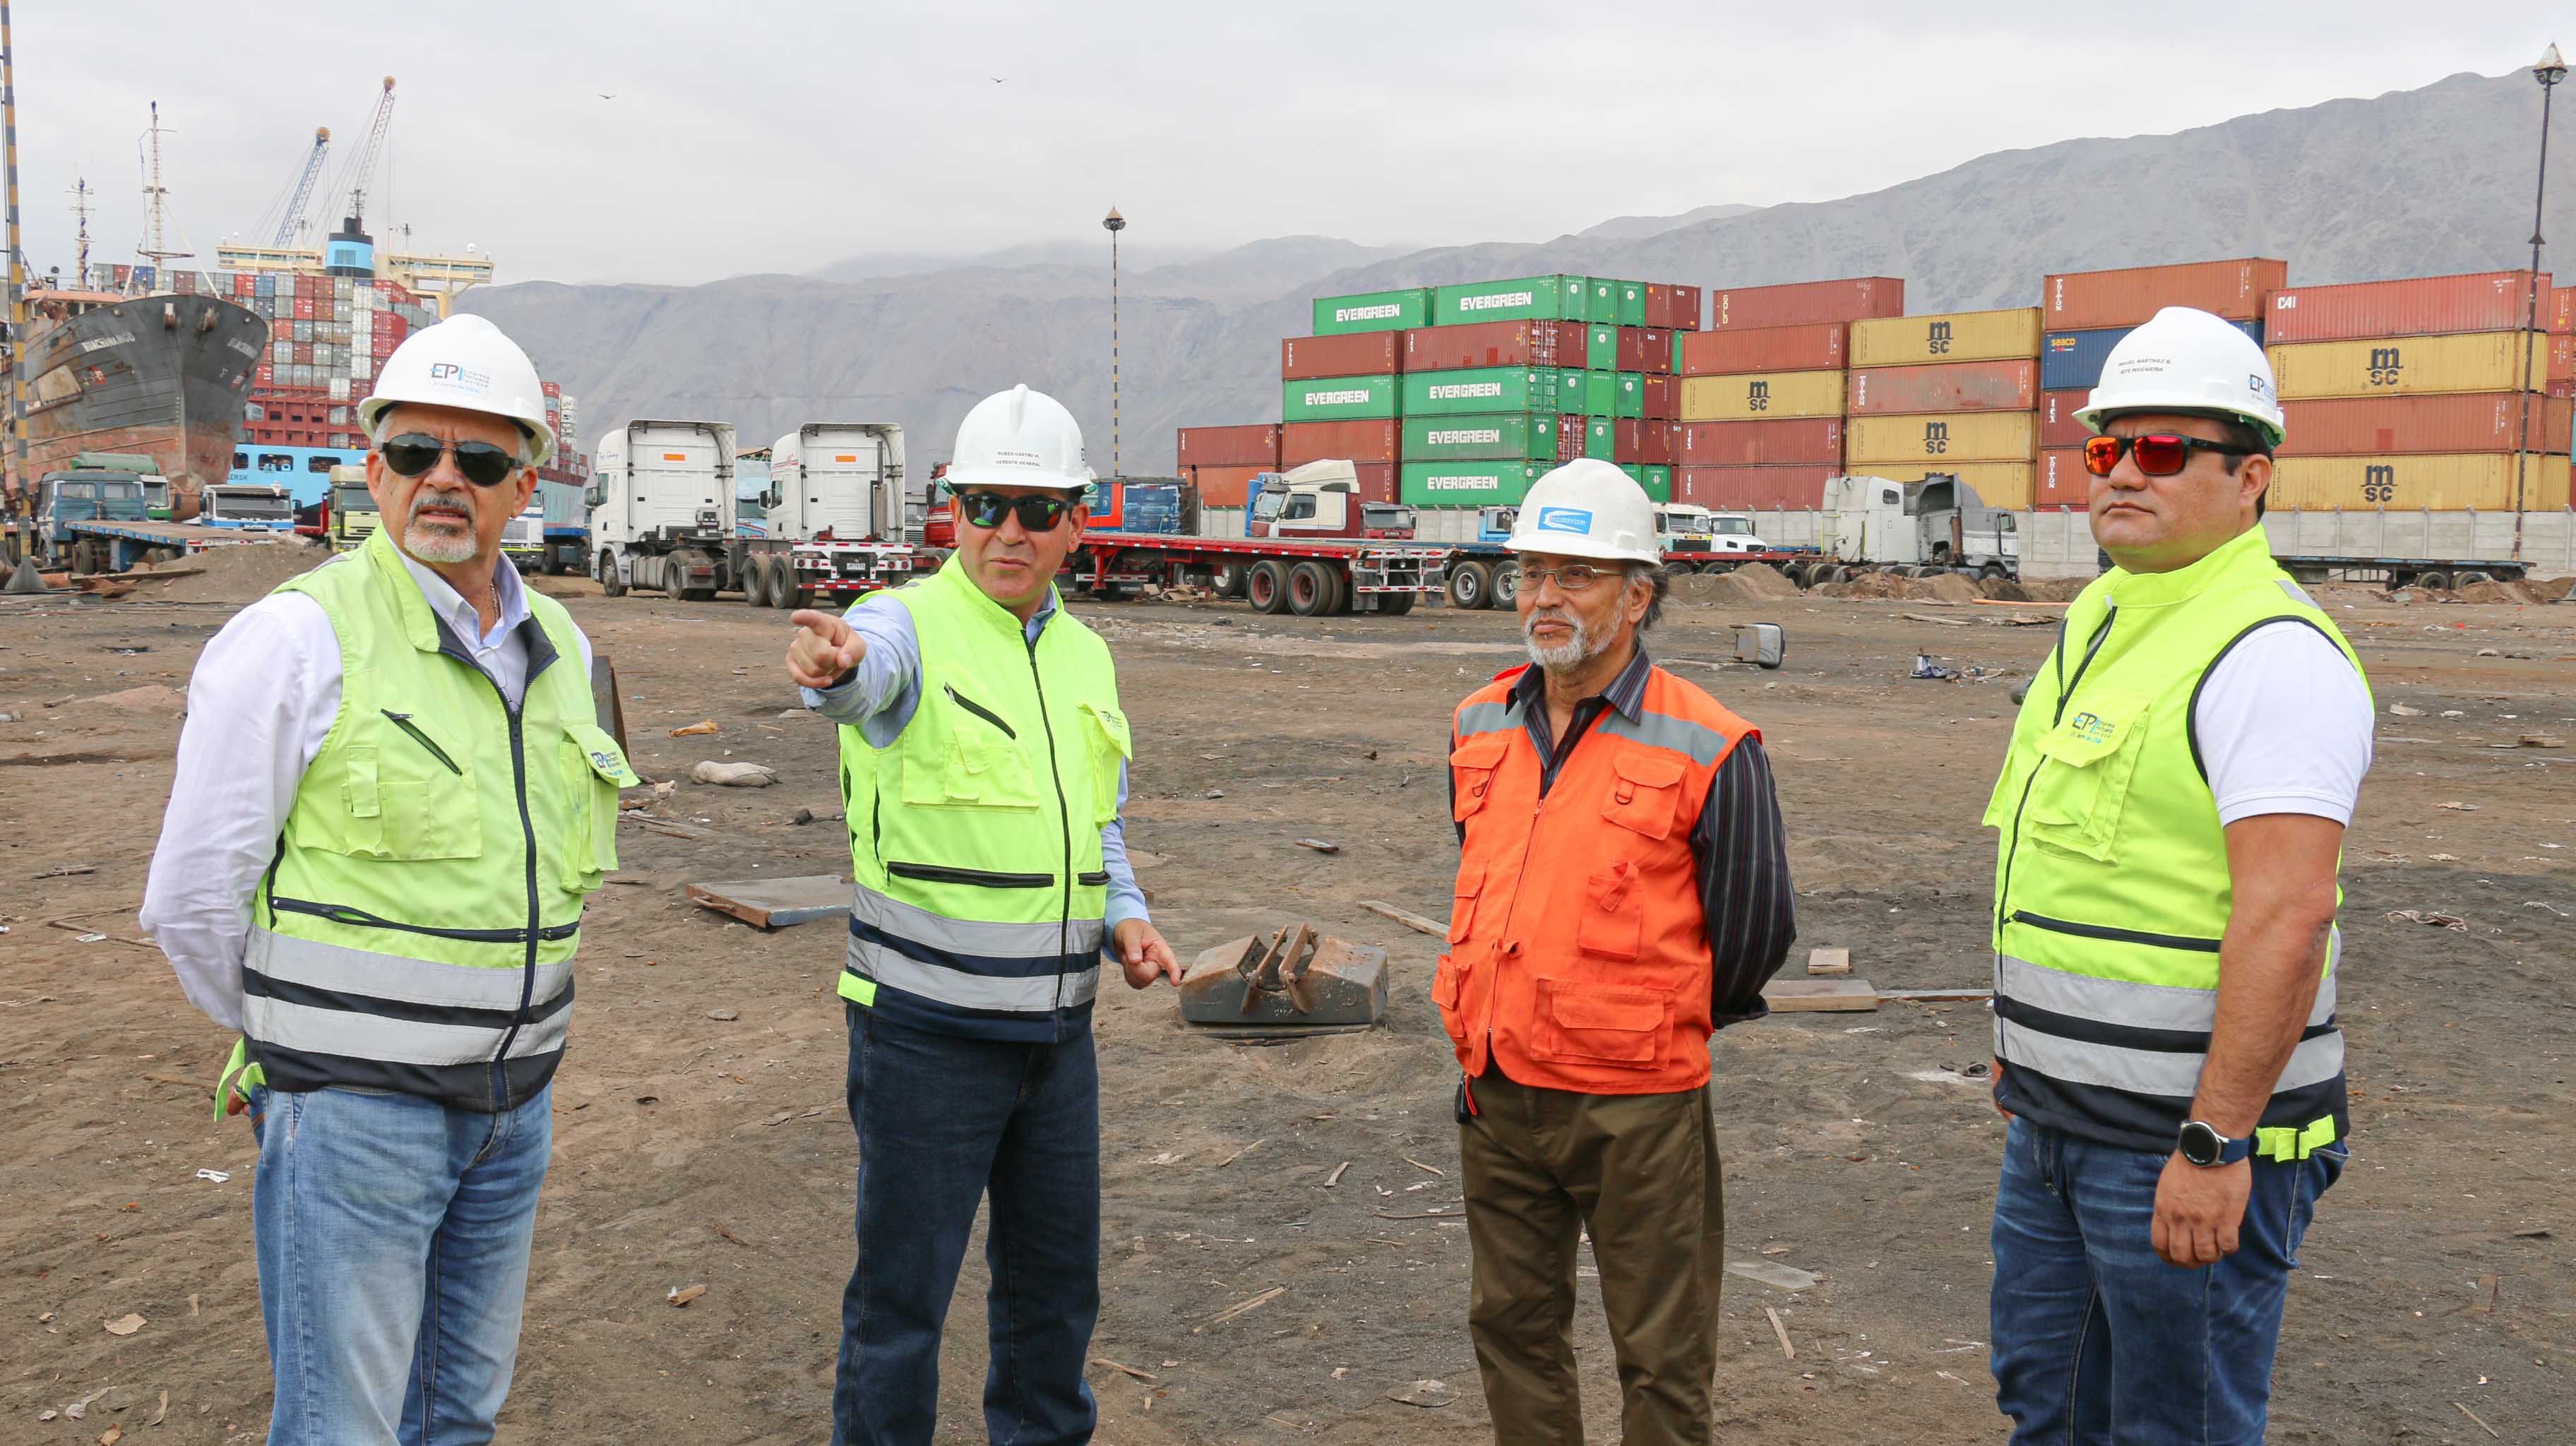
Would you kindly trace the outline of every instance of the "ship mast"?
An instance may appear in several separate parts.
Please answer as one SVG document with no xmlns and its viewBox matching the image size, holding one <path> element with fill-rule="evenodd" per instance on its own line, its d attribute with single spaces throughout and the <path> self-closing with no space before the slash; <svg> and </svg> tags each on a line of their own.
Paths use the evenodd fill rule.
<svg viewBox="0 0 2576 1446">
<path fill-rule="evenodd" d="M 76 176 L 74 212 L 77 220 L 76 261 L 73 276 L 73 287 L 78 288 L 86 285 L 90 241 L 87 225 L 92 209 L 87 201 L 89 189 L 84 178 Z"/>
<path fill-rule="evenodd" d="M 6 357 L 11 379 L 8 429 L 10 449 L 3 496 L 21 492 L 26 469 L 26 381 L 18 356 L 26 334 L 23 255 L 21 251 L 17 153 L 15 132 L 14 55 L 7 0 L 0 0 L 0 130 L 5 130 L 6 240 L 8 249 L 7 300 L 9 332 Z M 17 507 L 0 507 L 0 511 L 16 511 Z"/>
<path fill-rule="evenodd" d="M 160 274 L 166 267 L 166 260 L 191 256 L 192 250 L 168 250 L 165 235 L 167 190 L 161 183 L 160 138 L 163 132 L 158 123 L 157 100 L 151 103 L 151 123 L 147 135 L 148 161 L 147 181 L 143 189 L 147 200 L 146 245 L 138 247 L 138 255 L 151 259 L 155 270 L 155 285 L 166 284 Z"/>
</svg>

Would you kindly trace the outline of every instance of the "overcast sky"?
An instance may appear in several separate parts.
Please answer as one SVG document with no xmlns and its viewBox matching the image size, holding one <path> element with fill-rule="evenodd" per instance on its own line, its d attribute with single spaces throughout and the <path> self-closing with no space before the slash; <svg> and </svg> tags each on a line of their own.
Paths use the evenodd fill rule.
<svg viewBox="0 0 2576 1446">
<path fill-rule="evenodd" d="M 386 73 L 399 80 L 390 145 L 367 206 L 372 230 L 409 221 L 415 248 L 489 251 L 507 280 L 694 282 L 753 272 L 803 272 L 860 252 L 971 252 L 1099 234 L 1101 212 L 1120 206 L 1136 249 L 1211 249 L 1267 236 L 1316 232 L 1370 244 L 1542 240 L 1619 215 L 1844 197 L 1939 171 L 1985 153 L 2078 137 L 2170 132 L 2253 112 L 2418 87 L 2465 69 L 2492 75 L 2530 64 L 2565 13 L 2535 4 L 2169 3 L 2137 23 L 2073 22 L 2085 7 L 2006 0 L 1970 7 L 1856 0 L 1837 6 L 1688 3 L 1399 5 L 1312 0 L 1219 22 L 1205 3 L 880 5 L 769 0 L 451 0 L 437 7 L 264 2 L 232 7 L 124 1 L 16 7 L 14 37 L 24 246 L 34 267 L 71 266 L 73 177 L 93 186 L 92 261 L 131 261 L 143 224 L 138 142 L 157 98 L 172 222 L 209 269 L 218 239 L 254 235 L 324 124 L 335 137 L 324 189 L 344 182 Z"/>
</svg>

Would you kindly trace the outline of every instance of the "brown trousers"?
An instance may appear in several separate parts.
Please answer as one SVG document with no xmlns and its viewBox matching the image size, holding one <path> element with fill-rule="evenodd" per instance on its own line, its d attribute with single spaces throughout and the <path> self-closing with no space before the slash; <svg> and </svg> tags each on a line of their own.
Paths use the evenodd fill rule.
<svg viewBox="0 0 2576 1446">
<path fill-rule="evenodd" d="M 1707 1446 L 1713 1431 L 1712 1395 L 1723 1248 L 1722 1182 L 1708 1089 L 1636 1097 L 1592 1095 L 1524 1086 L 1491 1071 L 1472 1085 L 1479 1113 L 1461 1126 L 1462 1172 L 1473 1264 L 1470 1327 L 1496 1439 L 1505 1446 L 1581 1446 L 1584 1436 L 1571 1334 L 1580 1232 L 1589 1231 L 1621 1384 L 1624 1446 Z"/>
</svg>

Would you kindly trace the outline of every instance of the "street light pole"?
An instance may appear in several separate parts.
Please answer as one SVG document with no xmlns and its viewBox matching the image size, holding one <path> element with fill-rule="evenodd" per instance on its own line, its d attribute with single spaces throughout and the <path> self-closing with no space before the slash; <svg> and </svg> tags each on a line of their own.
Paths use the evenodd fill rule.
<svg viewBox="0 0 2576 1446">
<path fill-rule="evenodd" d="M 1120 370 L 1119 347 L 1119 234 L 1128 223 L 1113 206 L 1101 223 L 1112 237 L 1112 438 L 1112 477 L 1123 475 L 1120 459 Z"/>
<path fill-rule="evenodd" d="M 2531 69 L 2544 92 L 2544 106 L 2535 196 L 2535 216 L 2527 290 L 2529 298 L 2524 339 L 2523 374 L 2520 403 L 2519 449 L 2515 458 L 2515 517 L 2512 556 L 2520 560 L 2523 553 L 2525 490 L 2532 461 L 2530 428 L 2532 385 L 2532 351 L 2537 342 L 2538 269 L 2543 241 L 2542 219 L 2544 211 L 2548 130 L 2554 87 L 2569 73 L 2557 47 L 2553 42 Z"/>
</svg>

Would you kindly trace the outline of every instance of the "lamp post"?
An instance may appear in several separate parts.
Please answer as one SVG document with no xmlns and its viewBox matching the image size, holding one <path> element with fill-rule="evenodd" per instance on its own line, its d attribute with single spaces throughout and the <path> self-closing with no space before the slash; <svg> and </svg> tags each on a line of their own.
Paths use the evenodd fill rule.
<svg viewBox="0 0 2576 1446">
<path fill-rule="evenodd" d="M 1112 237 L 1112 353 L 1112 477 L 1123 475 L 1120 460 L 1120 375 L 1119 352 L 1119 280 L 1118 237 L 1128 223 L 1113 206 L 1101 223 Z"/>
<path fill-rule="evenodd" d="M 2544 104 L 2535 195 L 2535 213 L 2530 268 L 2520 407 L 2519 448 L 2516 456 L 2515 515 L 2512 556 L 2522 558 L 2525 491 L 2531 452 L 2530 426 L 2533 346 L 2537 341 L 2538 269 L 2543 242 L 2542 221 L 2544 207 L 2548 129 L 2554 86 L 2565 78 L 2569 69 L 2553 41 L 2532 68 L 2532 73 L 2543 89 Z"/>
</svg>

